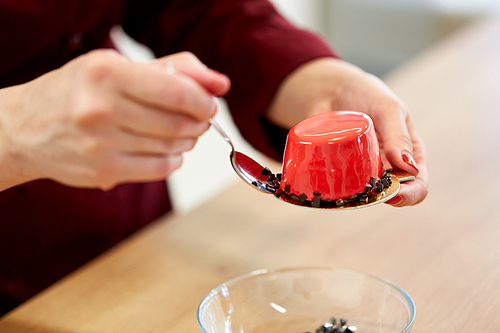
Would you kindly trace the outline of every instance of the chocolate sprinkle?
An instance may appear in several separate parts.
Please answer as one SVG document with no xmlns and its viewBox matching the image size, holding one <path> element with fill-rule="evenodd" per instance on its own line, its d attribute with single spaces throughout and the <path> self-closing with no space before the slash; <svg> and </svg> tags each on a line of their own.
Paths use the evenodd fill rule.
<svg viewBox="0 0 500 333">
<path fill-rule="evenodd" d="M 273 173 L 271 171 L 269 168 L 266 167 L 262 169 L 261 174 L 265 176 L 267 176 Z"/>
<path fill-rule="evenodd" d="M 321 199 L 318 197 L 314 197 L 312 201 L 312 205 L 311 203 L 312 207 L 314 207 L 319 208 L 321 205 Z"/>
<path fill-rule="evenodd" d="M 316 197 L 320 197 L 321 195 L 321 193 L 319 192 L 313 192 L 313 195 Z"/>
<path fill-rule="evenodd" d="M 389 182 L 390 181 L 386 179 L 388 178 L 384 178 L 381 180 L 383 185 L 384 185 L 384 189 L 386 187 L 389 187 L 390 186 Z"/>
<path fill-rule="evenodd" d="M 321 326 L 315 330 L 315 333 L 351 333 L 356 330 L 356 326 L 347 326 L 347 320 L 341 318 L 339 324 L 337 324 L 336 318 L 331 318 L 330 322 L 328 322 Z M 310 332 L 303 332 L 306 333 L 312 333 Z"/>
<path fill-rule="evenodd" d="M 369 198 L 368 194 L 364 193 L 364 195 L 359 197 L 359 201 L 360 203 L 364 203 L 365 204 L 369 202 Z"/>
<path fill-rule="evenodd" d="M 373 176 L 370 180 L 370 183 L 368 183 L 372 186 L 370 187 L 375 187 L 376 182 L 376 178 L 374 177 Z"/>
<path fill-rule="evenodd" d="M 288 184 L 287 183 L 284 187 L 284 191 L 287 193 L 290 193 L 290 185 Z"/>
<path fill-rule="evenodd" d="M 304 201 L 308 198 L 307 197 L 305 193 L 303 193 L 298 196 L 298 197 L 300 201 Z"/>
<path fill-rule="evenodd" d="M 384 187 L 383 182 L 382 184 L 379 180 L 379 182 L 377 182 L 376 186 L 376 190 L 379 192 L 383 191 Z"/>
</svg>

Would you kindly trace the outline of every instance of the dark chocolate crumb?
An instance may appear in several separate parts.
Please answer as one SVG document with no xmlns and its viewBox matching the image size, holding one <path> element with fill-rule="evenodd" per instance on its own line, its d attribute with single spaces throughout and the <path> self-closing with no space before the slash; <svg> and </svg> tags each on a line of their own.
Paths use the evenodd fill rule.
<svg viewBox="0 0 500 333">
<path fill-rule="evenodd" d="M 383 191 L 384 187 L 384 186 L 380 181 L 376 183 L 376 190 L 380 192 Z"/>
<path fill-rule="evenodd" d="M 267 175 L 271 174 L 271 170 L 268 168 L 266 167 L 262 169 L 261 174 L 265 176 L 269 176 Z"/>
<path fill-rule="evenodd" d="M 335 203 L 337 207 L 341 207 L 345 205 L 343 204 L 345 204 L 343 199 L 338 199 L 334 201 L 336 202 Z"/>
<path fill-rule="evenodd" d="M 335 318 L 331 318 L 330 322 L 326 323 L 320 327 L 316 329 L 315 333 L 353 333 L 353 329 L 355 332 L 356 328 L 357 327 L 351 326 L 347 326 L 347 320 L 343 319 L 340 319 L 340 321 L 338 325 L 337 322 Z M 309 332 L 305 332 L 303 333 L 307 333 Z"/>
<path fill-rule="evenodd" d="M 363 203 L 365 204 L 369 202 L 369 198 L 368 194 L 364 193 L 364 195 L 360 197 L 359 198 L 359 203 Z"/>
<path fill-rule="evenodd" d="M 389 169 L 384 170 L 388 172 L 386 173 L 393 173 L 394 171 L 394 169 L 393 168 L 389 168 Z"/>
<path fill-rule="evenodd" d="M 321 193 L 319 192 L 313 192 L 313 195 L 316 197 L 320 197 L 321 195 Z"/>
<path fill-rule="evenodd" d="M 385 178 L 387 174 L 387 170 L 384 170 L 381 175 L 381 178 Z"/>
<path fill-rule="evenodd" d="M 276 176 L 277 180 L 280 182 L 281 182 L 282 176 L 282 174 L 281 173 L 277 173 Z"/>
<path fill-rule="evenodd" d="M 291 193 L 289 194 L 291 199 L 295 201 L 301 201 L 297 195 L 293 193 Z"/>
<path fill-rule="evenodd" d="M 384 185 L 384 188 L 389 187 L 389 185 L 390 185 L 388 180 L 386 179 L 388 178 L 384 178 L 381 180 L 383 185 Z"/>
<path fill-rule="evenodd" d="M 370 183 L 369 184 L 373 187 L 375 187 L 376 182 L 376 178 L 374 177 L 373 176 L 370 180 Z"/>
<path fill-rule="evenodd" d="M 287 183 L 284 187 L 284 191 L 287 193 L 291 192 L 290 191 L 290 185 L 288 184 Z"/>
<path fill-rule="evenodd" d="M 298 197 L 300 201 L 305 201 L 307 198 L 306 194 L 303 193 L 298 196 Z"/>
<path fill-rule="evenodd" d="M 321 199 L 318 197 L 314 197 L 311 204 L 313 206 L 311 207 L 315 207 L 317 208 L 321 206 Z"/>
</svg>

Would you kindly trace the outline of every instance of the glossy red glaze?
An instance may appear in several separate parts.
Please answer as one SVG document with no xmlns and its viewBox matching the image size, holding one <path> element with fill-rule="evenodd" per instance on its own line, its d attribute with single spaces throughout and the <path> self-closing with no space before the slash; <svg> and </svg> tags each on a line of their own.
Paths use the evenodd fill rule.
<svg viewBox="0 0 500 333">
<path fill-rule="evenodd" d="M 314 191 L 321 193 L 321 200 L 329 199 L 333 200 L 350 197 L 364 190 L 372 177 L 379 179 L 383 171 L 378 142 L 372 120 L 364 113 L 352 111 L 333 111 L 308 118 L 298 123 L 289 131 L 285 150 L 281 184 L 280 187 L 283 191 L 287 183 L 290 187 L 290 192 L 298 195 L 302 193 L 306 194 L 308 200 L 312 200 Z"/>
</svg>

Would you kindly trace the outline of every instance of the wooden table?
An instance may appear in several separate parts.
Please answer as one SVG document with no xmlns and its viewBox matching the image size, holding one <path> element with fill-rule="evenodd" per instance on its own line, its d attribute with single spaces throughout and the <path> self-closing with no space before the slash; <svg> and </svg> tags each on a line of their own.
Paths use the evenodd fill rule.
<svg viewBox="0 0 500 333">
<path fill-rule="evenodd" d="M 199 302 L 212 288 L 229 279 L 255 269 L 310 265 L 333 266 L 361 270 L 387 278 L 400 285 L 412 295 L 417 307 L 417 317 L 412 332 L 500 332 L 500 188 L 498 172 L 500 166 L 500 19 L 491 19 L 470 28 L 437 46 L 387 78 L 387 82 L 406 102 L 413 112 L 421 134 L 428 146 L 432 186 L 427 201 L 415 207 L 398 209 L 383 205 L 352 211 L 320 211 L 291 206 L 253 190 L 242 182 L 185 216 L 168 215 L 0 319 L 0 333 L 127 332 L 198 332 L 196 313 Z"/>
</svg>

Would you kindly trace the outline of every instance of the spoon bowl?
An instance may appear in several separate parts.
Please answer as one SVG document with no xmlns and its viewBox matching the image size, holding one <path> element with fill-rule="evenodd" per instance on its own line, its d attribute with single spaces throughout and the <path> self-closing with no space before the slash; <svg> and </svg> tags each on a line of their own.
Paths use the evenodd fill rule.
<svg viewBox="0 0 500 333">
<path fill-rule="evenodd" d="M 256 161 L 247 155 L 238 151 L 236 151 L 234 145 L 229 137 L 216 121 L 212 118 L 210 121 L 211 124 L 231 146 L 230 160 L 233 168 L 237 175 L 248 184 L 263 192 L 272 194 L 276 193 L 279 187 L 272 179 L 268 179 L 268 175 L 262 172 L 266 169 Z"/>
</svg>

